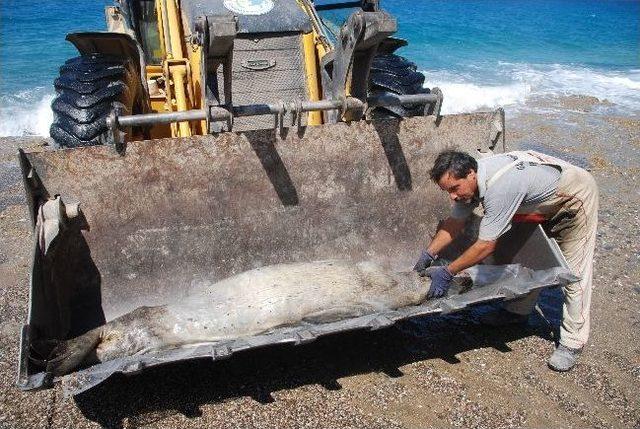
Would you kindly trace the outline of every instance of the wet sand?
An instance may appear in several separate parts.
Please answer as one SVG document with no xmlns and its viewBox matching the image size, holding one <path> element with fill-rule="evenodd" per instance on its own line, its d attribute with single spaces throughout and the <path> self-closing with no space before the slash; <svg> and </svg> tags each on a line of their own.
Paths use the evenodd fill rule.
<svg viewBox="0 0 640 429">
<path fill-rule="evenodd" d="M 546 366 L 559 321 L 561 298 L 559 291 L 545 292 L 542 307 L 556 328 L 551 330 L 539 316 L 531 316 L 528 326 L 494 330 L 478 325 L 476 312 L 457 316 L 408 321 L 382 331 L 333 336 L 302 347 L 275 347 L 236 355 L 232 359 L 215 363 L 202 361 L 153 369 L 133 377 L 116 377 L 77 398 L 64 398 L 60 388 L 26 394 L 15 388 L 19 330 L 27 315 L 30 230 L 15 154 L 19 145 L 34 144 L 37 139 L 0 139 L 0 428 L 74 428 L 109 427 L 117 428 L 216 427 L 385 427 L 413 428 L 424 427 L 640 427 L 640 285 L 640 186 L 640 118 L 605 116 L 596 112 L 602 103 L 595 99 L 571 98 L 539 101 L 539 112 L 507 118 L 508 148 L 534 148 L 561 156 L 592 171 L 602 191 L 592 311 L 592 337 L 576 369 L 566 374 L 553 373 Z"/>
</svg>

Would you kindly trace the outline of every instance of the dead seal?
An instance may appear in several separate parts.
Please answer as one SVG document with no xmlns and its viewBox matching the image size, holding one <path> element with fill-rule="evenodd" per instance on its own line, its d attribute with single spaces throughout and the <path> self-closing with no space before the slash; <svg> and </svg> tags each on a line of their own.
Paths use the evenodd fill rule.
<svg viewBox="0 0 640 429">
<path fill-rule="evenodd" d="M 293 326 L 302 322 L 328 322 L 418 304 L 424 301 L 429 287 L 429 278 L 420 278 L 413 272 L 399 273 L 390 271 L 373 262 L 320 261 L 316 262 L 279 264 L 247 271 L 212 284 L 201 283 L 187 296 L 178 302 L 154 307 L 140 307 L 80 336 L 60 343 L 52 352 L 52 358 L 47 363 L 47 372 L 56 375 L 64 375 L 80 367 L 127 356 L 207 342 L 215 342 L 263 333 L 282 326 Z"/>
</svg>

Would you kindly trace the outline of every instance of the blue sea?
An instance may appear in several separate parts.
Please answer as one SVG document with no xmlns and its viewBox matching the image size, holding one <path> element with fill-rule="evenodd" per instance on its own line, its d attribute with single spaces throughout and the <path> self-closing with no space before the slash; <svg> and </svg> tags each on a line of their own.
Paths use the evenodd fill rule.
<svg viewBox="0 0 640 429">
<path fill-rule="evenodd" d="M 439 86 L 444 92 L 444 113 L 451 113 L 503 106 L 514 115 L 531 108 L 534 100 L 570 95 L 593 96 L 610 102 L 605 113 L 632 116 L 640 116 L 640 1 L 585 0 L 381 0 L 381 5 L 398 17 L 399 36 L 410 42 L 400 53 L 416 62 L 426 77 L 426 87 Z M 104 6 L 113 2 L 96 0 L 70 1 L 0 0 L 0 136 L 47 135 L 52 116 L 49 106 L 54 94 L 52 83 L 65 59 L 75 56 L 75 49 L 64 40 L 66 32 L 104 29 Z"/>
</svg>

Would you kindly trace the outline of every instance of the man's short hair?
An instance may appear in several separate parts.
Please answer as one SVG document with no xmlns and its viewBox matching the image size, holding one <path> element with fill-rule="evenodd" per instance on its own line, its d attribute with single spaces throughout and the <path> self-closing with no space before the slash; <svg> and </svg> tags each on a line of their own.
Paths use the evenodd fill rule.
<svg viewBox="0 0 640 429">
<path fill-rule="evenodd" d="M 476 160 L 470 155 L 464 152 L 449 150 L 445 150 L 440 153 L 436 159 L 433 167 L 430 171 L 430 177 L 436 183 L 449 171 L 456 179 L 460 179 L 466 177 L 470 170 L 477 171 L 478 165 Z"/>
</svg>

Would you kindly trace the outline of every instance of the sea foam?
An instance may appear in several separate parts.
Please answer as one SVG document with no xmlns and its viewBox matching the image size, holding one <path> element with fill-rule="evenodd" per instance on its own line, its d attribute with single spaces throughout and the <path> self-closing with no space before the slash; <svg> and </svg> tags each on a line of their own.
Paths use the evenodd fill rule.
<svg viewBox="0 0 640 429">
<path fill-rule="evenodd" d="M 514 111 L 526 108 L 527 101 L 535 98 L 568 96 L 572 95 L 591 96 L 614 104 L 606 111 L 623 115 L 634 116 L 640 113 L 640 70 L 621 71 L 609 70 L 600 70 L 579 66 L 553 64 L 544 65 L 517 64 L 502 62 L 492 67 L 467 67 L 472 72 L 458 73 L 438 71 L 422 70 L 426 77 L 425 87 L 439 87 L 444 93 L 442 112 L 446 114 L 465 112 L 483 109 L 491 109 L 502 106 Z"/>
<path fill-rule="evenodd" d="M 481 109 L 492 109 L 501 106 L 510 106 L 524 103 L 531 91 L 530 85 L 523 83 L 516 83 L 505 85 L 485 86 L 473 83 L 439 82 L 427 82 L 425 83 L 427 87 L 439 87 L 442 91 L 444 95 L 443 99 L 442 114 L 450 114 L 475 111 Z"/>
<path fill-rule="evenodd" d="M 31 136 L 29 135 L 49 137 L 49 128 L 53 120 L 53 113 L 50 106 L 54 96 L 52 88 L 50 93 L 44 88 L 37 88 L 31 91 L 23 91 L 13 95 L 4 95 L 0 96 L 0 137 L 17 136 Z"/>
<path fill-rule="evenodd" d="M 625 114 L 633 114 L 640 111 L 640 70 L 620 71 L 602 71 L 585 67 L 554 64 L 542 66 L 518 65 L 512 65 L 514 79 L 529 83 L 534 89 L 534 95 L 553 96 L 582 95 L 591 96 L 614 103 L 617 107 L 617 113 Z M 510 67 L 506 63 L 504 67 Z"/>
</svg>

